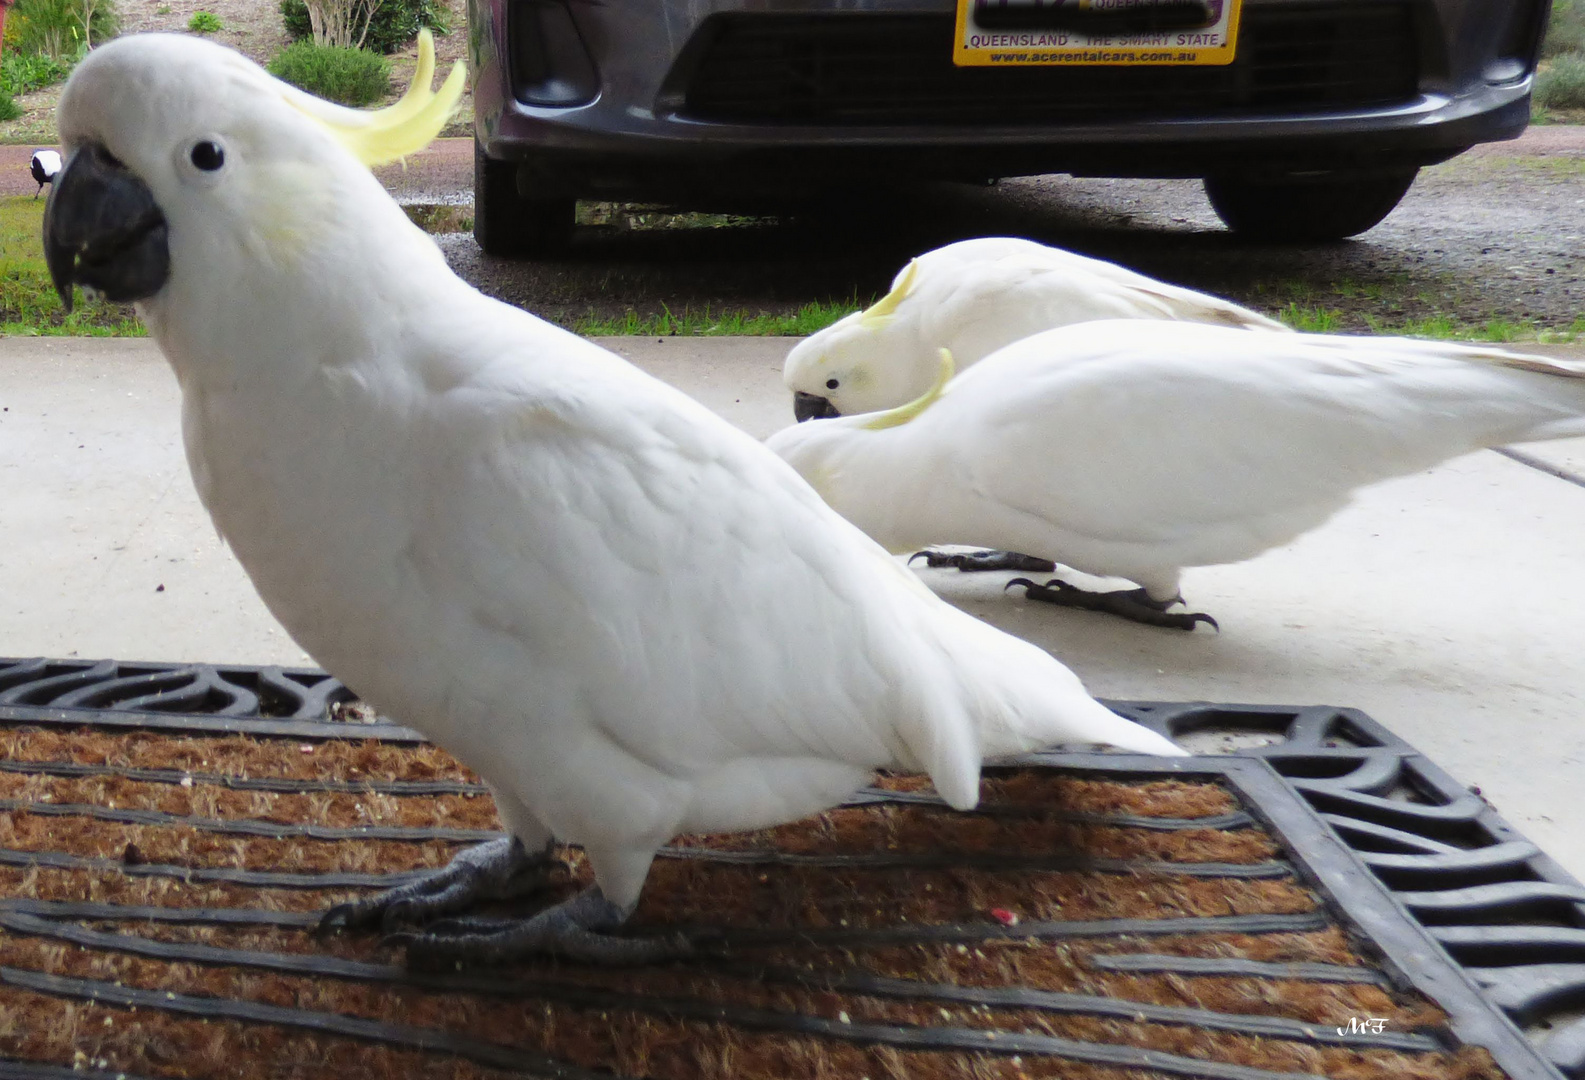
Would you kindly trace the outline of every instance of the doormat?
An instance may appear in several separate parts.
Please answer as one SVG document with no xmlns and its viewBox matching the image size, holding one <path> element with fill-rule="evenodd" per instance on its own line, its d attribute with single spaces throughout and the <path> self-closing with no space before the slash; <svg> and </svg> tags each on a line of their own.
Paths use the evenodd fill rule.
<svg viewBox="0 0 1585 1080">
<path fill-rule="evenodd" d="M 1109 702 L 1119 712 L 1176 738 L 1198 756 L 1169 760 L 1114 753 L 1042 753 L 986 771 L 978 810 L 953 812 L 917 777 L 881 775 L 844 807 L 760 833 L 680 837 L 657 858 L 630 932 L 689 936 L 698 948 L 686 961 L 606 970 L 548 958 L 501 969 L 414 972 L 374 933 L 314 934 L 324 908 L 407 880 L 499 830 L 488 792 L 445 752 L 371 712 L 325 673 L 303 669 L 0 659 L 0 1077 L 419 1077 L 694 1078 L 1204 1080 L 1585 1078 L 1585 891 L 1472 793 L 1368 717 L 1350 709 Z M 590 880 L 578 850 L 567 848 L 567 878 L 541 904 Z"/>
</svg>

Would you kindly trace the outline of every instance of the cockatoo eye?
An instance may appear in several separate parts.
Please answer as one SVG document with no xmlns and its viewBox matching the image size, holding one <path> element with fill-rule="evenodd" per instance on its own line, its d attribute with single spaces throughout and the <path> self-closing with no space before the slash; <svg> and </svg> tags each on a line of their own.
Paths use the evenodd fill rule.
<svg viewBox="0 0 1585 1080">
<path fill-rule="evenodd" d="M 831 378 L 826 381 L 825 385 L 828 390 L 835 390 L 839 388 L 841 382 L 836 378 Z"/>
<path fill-rule="evenodd" d="M 218 170 L 223 166 L 225 158 L 224 150 L 217 142 L 210 140 L 201 140 L 192 147 L 189 154 L 190 160 L 195 167 L 206 172 L 213 172 Z"/>
</svg>

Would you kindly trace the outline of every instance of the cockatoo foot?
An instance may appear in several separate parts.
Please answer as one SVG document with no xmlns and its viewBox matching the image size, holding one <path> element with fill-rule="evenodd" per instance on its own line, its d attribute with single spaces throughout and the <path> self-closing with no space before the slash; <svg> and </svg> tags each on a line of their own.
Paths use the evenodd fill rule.
<svg viewBox="0 0 1585 1080">
<path fill-rule="evenodd" d="M 1091 592 L 1054 578 L 1042 586 L 1026 578 L 1010 580 L 1006 587 L 1024 586 L 1029 599 L 1052 604 L 1114 614 L 1126 619 L 1150 625 L 1192 631 L 1201 621 L 1219 630 L 1218 622 L 1209 614 L 1189 612 L 1169 613 L 1166 609 L 1181 601 L 1177 598 L 1164 602 L 1152 599 L 1144 589 Z"/>
<path fill-rule="evenodd" d="M 578 961 L 607 966 L 639 966 L 691 955 L 694 949 L 684 937 L 625 937 L 614 934 L 629 913 L 610 901 L 595 886 L 526 919 L 470 918 L 443 920 L 418 931 L 405 931 L 387 936 L 387 942 L 406 945 L 408 967 L 429 970 L 449 970 L 465 965 L 482 966 L 500 965 L 530 956 L 555 955 Z"/>
<path fill-rule="evenodd" d="M 365 899 L 334 906 L 326 911 L 317 927 L 320 933 L 343 928 L 351 929 L 378 926 L 388 933 L 404 925 L 414 925 L 463 909 L 480 900 L 506 899 L 536 892 L 550 885 L 553 872 L 566 866 L 546 850 L 530 854 L 518 839 L 510 837 L 486 842 L 458 853 L 445 867 L 418 880 Z"/>
<path fill-rule="evenodd" d="M 964 572 L 1001 571 L 1005 570 L 1044 573 L 1055 571 L 1055 562 L 1015 552 L 990 550 L 967 553 L 954 553 L 925 550 L 910 556 L 909 563 L 924 557 L 929 568 L 954 567 Z"/>
</svg>

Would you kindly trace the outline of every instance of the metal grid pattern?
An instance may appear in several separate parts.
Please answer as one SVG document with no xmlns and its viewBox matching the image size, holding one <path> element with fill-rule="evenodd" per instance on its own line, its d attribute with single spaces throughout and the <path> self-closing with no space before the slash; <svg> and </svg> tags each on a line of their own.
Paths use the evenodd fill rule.
<svg viewBox="0 0 1585 1080">
<path fill-rule="evenodd" d="M 1305 883 L 1326 901 L 1310 909 L 1000 922 L 979 917 L 866 925 L 733 926 L 646 924 L 640 933 L 688 933 L 702 949 L 696 967 L 737 987 L 780 987 L 833 1000 L 927 1004 L 958 1020 L 902 1023 L 793 1010 L 702 992 L 650 992 L 557 977 L 404 971 L 387 954 L 351 959 L 308 947 L 288 951 L 168 938 L 162 926 L 306 934 L 318 908 L 340 894 L 397 884 L 413 874 L 169 862 L 30 847 L 0 848 L 0 864 L 118 879 L 161 880 L 233 890 L 226 905 L 163 906 L 56 897 L 0 898 L 0 926 L 12 937 L 47 940 L 96 954 L 510 1001 L 544 1001 L 567 1007 L 914 1052 L 1027 1056 L 1217 1080 L 1273 1080 L 1311 1075 L 1090 1038 L 1062 1037 L 1010 1023 L 961 1023 L 980 1009 L 1180 1027 L 1306 1046 L 1434 1056 L 1462 1044 L 1484 1045 L 1515 1080 L 1583 1076 L 1581 1023 L 1547 1024 L 1585 1000 L 1585 892 L 1478 799 L 1372 720 L 1349 709 L 1111 703 L 1120 712 L 1188 743 L 1224 751 L 1150 768 L 1149 774 L 1213 782 L 1236 794 L 1236 808 L 1209 816 L 1073 811 L 990 800 L 967 819 L 1059 821 L 1077 828 L 1178 836 L 1269 830 L 1282 838 L 1282 856 L 1251 859 L 1106 857 L 1068 850 L 991 854 L 723 846 L 687 840 L 664 851 L 662 861 L 712 874 L 736 872 L 947 875 L 981 872 L 1086 875 L 1105 890 L 1132 882 Z M 329 705 L 351 697 L 323 673 L 174 665 L 0 660 L 0 726 L 44 731 L 215 737 L 246 731 L 270 739 L 418 746 L 414 734 L 390 724 L 331 722 Z M 1332 1026 L 1279 1014 L 1197 1008 L 1037 986 L 989 986 L 880 974 L 859 964 L 820 969 L 788 961 L 784 950 L 966 949 L 1029 941 L 1084 949 L 1084 966 L 1096 972 L 1191 979 L 1293 980 L 1423 991 L 1449 1014 L 1445 1028 L 1339 1035 Z M 0 966 L 0 983 L 19 991 L 304 1032 L 460 1058 L 490 1070 L 549 1076 L 611 1075 L 507 1041 L 434 1026 L 208 993 L 158 992 L 103 979 Z M 126 828 L 335 844 L 456 845 L 496 834 L 442 823 L 344 826 L 231 815 L 198 815 L 32 796 L 0 803 L 9 814 Z M 297 779 L 56 757 L 0 760 L 2 773 L 70 782 L 95 778 L 295 796 L 375 794 L 403 803 L 441 796 L 479 797 L 485 791 L 467 779 Z M 1185 943 L 1316 933 L 1330 926 L 1365 936 L 1381 962 L 1274 961 Z M 1083 754 L 1039 756 L 1030 765 L 1063 776 L 1138 778 L 1143 758 Z M 854 799 L 851 812 L 921 811 L 959 820 L 927 792 L 874 788 Z M 47 1063 L 0 1062 L 0 1077 L 54 1077 Z M 297 701 L 256 692 L 284 678 L 305 690 Z M 304 903 L 266 902 L 246 890 L 289 890 Z M 219 693 L 226 716 L 189 711 Z"/>
<path fill-rule="evenodd" d="M 1119 712 L 1178 739 L 1231 734 L 1256 739 L 1237 753 L 1263 759 L 1304 798 L 1402 908 L 1455 960 L 1495 1006 L 1522 1028 L 1550 1065 L 1571 1080 L 1585 1076 L 1585 1020 L 1575 1012 L 1585 1000 L 1585 888 L 1499 816 L 1476 789 L 1466 788 L 1400 738 L 1355 709 L 1113 703 Z"/>
</svg>

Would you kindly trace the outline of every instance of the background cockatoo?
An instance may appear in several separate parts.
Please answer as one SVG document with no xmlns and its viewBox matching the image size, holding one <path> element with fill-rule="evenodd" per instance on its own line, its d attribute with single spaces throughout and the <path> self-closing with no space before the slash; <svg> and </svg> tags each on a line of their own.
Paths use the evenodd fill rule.
<svg viewBox="0 0 1585 1080">
<path fill-rule="evenodd" d="M 854 313 L 792 347 L 784 366 L 784 381 L 792 392 L 798 420 L 875 411 L 899 406 L 923 394 L 936 378 L 938 349 L 949 349 L 960 371 L 1010 343 L 1049 329 L 1086 321 L 1122 318 L 1186 321 L 1288 332 L 1283 324 L 1220 298 L 1160 282 L 1117 265 L 1023 239 L 996 237 L 957 242 L 919 256 L 898 273 L 888 294 L 865 311 Z"/>
<path fill-rule="evenodd" d="M 1515 442 L 1585 435 L 1585 364 L 1477 347 L 1409 339 L 1253 333 L 1207 325 L 1116 319 L 1047 331 L 1004 348 L 952 380 L 950 355 L 938 357 L 938 383 L 921 398 L 894 411 L 800 423 L 773 435 L 768 442 L 838 510 L 892 552 L 937 542 L 981 545 L 1041 556 L 1085 572 L 1127 578 L 1143 589 L 1095 594 L 1061 583 L 1030 587 L 1030 595 L 1190 630 L 1207 616 L 1164 612 L 1178 598 L 1181 568 L 1242 561 L 1324 523 L 1363 485 L 1414 472 L 1468 451 Z"/>
<path fill-rule="evenodd" d="M 882 766 L 926 771 L 952 806 L 974 805 L 982 760 L 1058 742 L 1106 742 L 1138 752 L 1179 753 L 1171 742 L 1104 709 L 1052 656 L 946 605 L 837 514 L 771 452 L 700 405 L 591 343 L 478 293 L 451 273 L 436 246 L 386 195 L 365 165 L 414 151 L 438 131 L 462 90 L 460 69 L 431 96 L 432 46 L 425 38 L 416 86 L 389 111 L 359 114 L 308 98 L 223 47 L 188 36 L 138 35 L 99 47 L 74 72 L 58 108 L 68 159 L 47 207 L 45 252 L 64 299 L 75 280 L 137 305 L 182 385 L 184 442 L 200 497 L 272 612 L 311 655 L 390 715 L 428 734 L 487 779 L 512 839 L 465 852 L 427 882 L 332 912 L 329 923 L 419 920 L 540 880 L 553 839 L 583 845 L 598 885 L 521 923 L 414 937 L 411 947 L 450 959 L 551 950 L 599 960 L 653 957 L 655 943 L 604 935 L 633 909 L 657 847 L 679 832 L 755 829 L 816 812 L 845 798 Z"/>
</svg>

